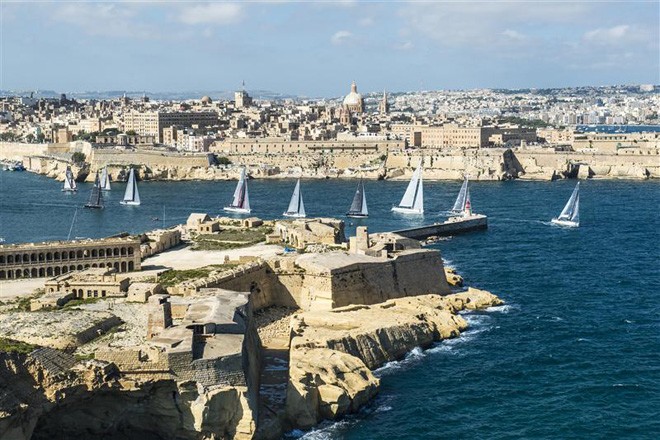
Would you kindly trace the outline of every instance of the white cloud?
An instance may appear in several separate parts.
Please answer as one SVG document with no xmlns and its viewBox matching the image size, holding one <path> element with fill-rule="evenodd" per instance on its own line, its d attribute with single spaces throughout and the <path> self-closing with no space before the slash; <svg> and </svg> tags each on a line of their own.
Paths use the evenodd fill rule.
<svg viewBox="0 0 660 440">
<path fill-rule="evenodd" d="M 130 4 L 89 4 L 77 3 L 60 5 L 51 16 L 53 20 L 76 26 L 80 28 L 89 35 L 96 36 L 108 36 L 117 38 L 126 37 L 146 39 L 159 39 L 159 31 L 153 26 L 137 21 L 138 11 L 138 6 Z"/>
<path fill-rule="evenodd" d="M 361 26 L 368 27 L 374 25 L 375 22 L 373 18 L 369 17 L 366 17 L 359 20 L 358 23 Z"/>
<path fill-rule="evenodd" d="M 610 28 L 600 28 L 589 31 L 584 34 L 584 39 L 588 41 L 599 42 L 612 42 L 619 41 L 629 36 L 630 25 L 618 25 Z"/>
<path fill-rule="evenodd" d="M 353 34 L 349 31 L 345 30 L 341 30 L 333 34 L 330 40 L 333 45 L 341 45 L 351 40 L 353 36 Z"/>
<path fill-rule="evenodd" d="M 512 40 L 514 40 L 521 41 L 526 39 L 526 36 L 519 32 L 511 29 L 507 29 L 502 32 L 502 35 Z"/>
<path fill-rule="evenodd" d="M 178 18 L 181 22 L 192 25 L 204 23 L 209 24 L 216 24 L 225 25 L 237 22 L 242 16 L 242 8 L 239 4 L 231 3 L 211 3 L 209 4 L 202 4 L 194 6 L 185 6 L 182 10 Z"/>
<path fill-rule="evenodd" d="M 394 49 L 399 50 L 406 51 L 411 50 L 414 48 L 414 44 L 413 43 L 409 41 L 405 41 L 405 42 L 398 43 L 394 45 Z"/>
</svg>

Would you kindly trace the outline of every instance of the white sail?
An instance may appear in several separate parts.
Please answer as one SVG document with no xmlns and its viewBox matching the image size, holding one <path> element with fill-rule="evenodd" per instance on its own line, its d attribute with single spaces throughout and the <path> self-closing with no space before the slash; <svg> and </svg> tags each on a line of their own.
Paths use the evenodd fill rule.
<svg viewBox="0 0 660 440">
<path fill-rule="evenodd" d="M 468 180 L 467 176 L 466 176 L 460 190 L 451 212 L 459 213 L 464 211 L 465 207 L 466 198 L 468 189 Z"/>
<path fill-rule="evenodd" d="M 251 210 L 249 200 L 249 196 L 247 178 L 246 170 L 244 167 L 241 171 L 240 177 L 233 195 L 232 203 L 228 206 L 224 207 L 223 210 L 231 212 L 242 213 L 250 213 Z"/>
<path fill-rule="evenodd" d="M 123 204 L 134 205 L 139 205 L 141 203 L 135 175 L 134 169 L 130 169 L 129 177 L 126 188 L 123 200 L 119 203 Z"/>
<path fill-rule="evenodd" d="M 574 219 L 579 216 L 579 182 L 574 189 L 572 194 L 559 216 L 558 219 L 563 220 L 575 221 Z"/>
<path fill-rule="evenodd" d="M 67 169 L 65 173 L 65 177 L 63 189 L 62 191 L 77 191 L 77 186 L 71 170 L 68 166 Z"/>
<path fill-rule="evenodd" d="M 304 217 L 306 216 L 303 199 L 300 187 L 300 179 L 298 179 L 287 210 L 283 215 L 293 217 Z"/>
<path fill-rule="evenodd" d="M 361 179 L 357 187 L 352 204 L 347 215 L 357 217 L 368 217 L 368 212 L 366 198 L 366 194 L 364 189 L 364 185 Z"/>
<path fill-rule="evenodd" d="M 111 187 L 110 180 L 107 168 L 108 167 L 104 167 L 102 171 L 101 180 L 101 189 L 107 191 L 111 190 Z"/>
<path fill-rule="evenodd" d="M 422 163 L 421 161 L 418 167 L 417 167 L 398 207 L 395 207 L 391 210 L 404 213 L 414 213 L 419 214 L 423 213 L 423 190 L 422 167 Z"/>
</svg>

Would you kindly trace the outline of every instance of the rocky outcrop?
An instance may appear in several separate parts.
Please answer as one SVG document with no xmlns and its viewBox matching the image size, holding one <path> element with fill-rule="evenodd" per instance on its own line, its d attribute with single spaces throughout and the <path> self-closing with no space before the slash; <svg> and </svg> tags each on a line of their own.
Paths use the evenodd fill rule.
<svg viewBox="0 0 660 440">
<path fill-rule="evenodd" d="M 455 269 L 448 267 L 444 266 L 445 276 L 448 284 L 453 287 L 459 287 L 463 286 L 463 278 L 457 273 Z"/>
<path fill-rule="evenodd" d="M 308 428 L 326 418 L 332 419 L 357 410 L 378 392 L 379 381 L 370 371 L 388 362 L 399 359 L 415 347 L 429 347 L 434 341 L 458 336 L 460 332 L 467 328 L 467 322 L 457 314 L 460 310 L 482 308 L 503 304 L 500 299 L 486 291 L 471 288 L 464 292 L 445 296 L 435 295 L 424 295 L 390 300 L 383 303 L 369 306 L 349 306 L 328 311 L 309 311 L 299 314 L 292 321 L 292 336 L 290 348 L 291 361 L 287 389 L 286 414 L 289 421 L 295 427 Z"/>
</svg>

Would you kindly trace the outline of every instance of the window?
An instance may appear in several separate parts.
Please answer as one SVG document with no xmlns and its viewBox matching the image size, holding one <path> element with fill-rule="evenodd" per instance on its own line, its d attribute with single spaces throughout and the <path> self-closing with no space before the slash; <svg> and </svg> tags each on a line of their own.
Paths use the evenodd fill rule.
<svg viewBox="0 0 660 440">
<path fill-rule="evenodd" d="M 93 294 L 94 298 L 97 298 L 98 296 L 98 290 L 94 290 Z"/>
<path fill-rule="evenodd" d="M 106 296 L 106 290 L 102 290 L 101 292 L 101 296 L 104 297 Z"/>
<path fill-rule="evenodd" d="M 92 293 L 91 290 L 87 290 L 87 297 L 90 298 Z"/>
</svg>

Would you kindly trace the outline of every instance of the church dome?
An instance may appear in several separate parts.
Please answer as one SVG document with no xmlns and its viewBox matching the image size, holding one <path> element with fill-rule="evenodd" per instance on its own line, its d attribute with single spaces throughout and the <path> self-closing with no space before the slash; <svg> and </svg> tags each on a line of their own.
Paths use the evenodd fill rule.
<svg viewBox="0 0 660 440">
<path fill-rule="evenodd" d="M 343 105 L 350 106 L 354 106 L 361 105 L 363 101 L 362 95 L 357 92 L 357 87 L 354 81 L 351 86 L 351 92 L 347 95 L 345 97 L 343 101 Z"/>
<path fill-rule="evenodd" d="M 201 99 L 201 103 L 204 104 L 208 104 L 212 103 L 212 101 L 210 97 L 208 96 L 203 96 Z"/>
</svg>

